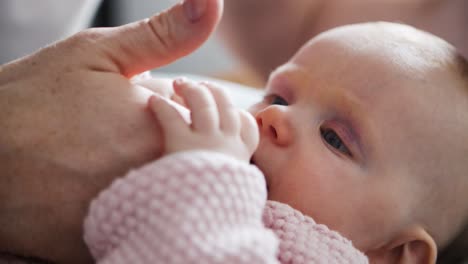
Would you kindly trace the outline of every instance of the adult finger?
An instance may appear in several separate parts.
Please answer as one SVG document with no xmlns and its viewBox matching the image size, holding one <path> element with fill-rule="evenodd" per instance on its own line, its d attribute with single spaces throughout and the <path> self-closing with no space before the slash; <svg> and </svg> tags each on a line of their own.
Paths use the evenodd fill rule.
<svg viewBox="0 0 468 264">
<path fill-rule="evenodd" d="M 203 43 L 213 31 L 219 21 L 222 12 L 223 0 L 185 0 L 167 10 L 144 20 L 113 28 L 98 28 L 86 30 L 76 35 L 71 41 L 75 40 L 81 46 L 77 49 L 85 53 L 82 57 L 87 65 L 95 70 L 116 72 L 128 77 L 149 69 L 165 65 L 193 51 Z M 96 54 L 102 57 L 86 56 L 86 54 Z"/>
</svg>

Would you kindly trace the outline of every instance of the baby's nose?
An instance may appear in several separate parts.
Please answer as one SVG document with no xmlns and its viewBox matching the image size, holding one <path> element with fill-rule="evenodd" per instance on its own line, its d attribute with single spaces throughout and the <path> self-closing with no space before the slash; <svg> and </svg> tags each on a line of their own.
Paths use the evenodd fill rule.
<svg viewBox="0 0 468 264">
<path fill-rule="evenodd" d="M 287 117 L 286 110 L 281 108 L 281 106 L 271 106 L 262 110 L 255 115 L 257 123 L 259 127 L 260 131 L 260 136 L 265 137 L 272 141 L 276 145 L 284 147 L 292 143 L 293 137 L 291 125 Z"/>
</svg>

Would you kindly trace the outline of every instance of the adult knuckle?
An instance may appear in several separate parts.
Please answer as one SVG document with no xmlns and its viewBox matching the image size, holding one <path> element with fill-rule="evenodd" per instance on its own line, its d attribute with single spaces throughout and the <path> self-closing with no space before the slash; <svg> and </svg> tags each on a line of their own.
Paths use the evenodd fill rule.
<svg viewBox="0 0 468 264">
<path fill-rule="evenodd" d="M 143 25 L 149 30 L 151 34 L 154 38 L 154 43 L 157 43 L 160 47 L 161 50 L 165 51 L 169 51 L 173 47 L 174 47 L 177 41 L 174 21 L 172 19 L 167 13 L 161 13 L 160 15 L 146 20 L 142 21 Z"/>
<path fill-rule="evenodd" d="M 68 43 L 75 46 L 89 45 L 90 44 L 95 43 L 101 39 L 102 39 L 103 35 L 103 29 L 95 28 L 90 28 L 81 31 L 77 33 L 70 38 Z"/>
</svg>

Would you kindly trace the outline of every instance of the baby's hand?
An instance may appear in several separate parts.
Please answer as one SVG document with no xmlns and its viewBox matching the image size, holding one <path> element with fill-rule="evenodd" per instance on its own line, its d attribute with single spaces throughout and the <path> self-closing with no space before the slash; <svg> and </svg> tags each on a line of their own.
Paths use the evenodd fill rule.
<svg viewBox="0 0 468 264">
<path fill-rule="evenodd" d="M 130 81 L 134 86 L 139 86 L 145 88 L 162 96 L 166 98 L 170 98 L 173 94 L 172 80 L 168 78 L 153 78 L 150 71 L 146 71 L 131 78 Z"/>
<path fill-rule="evenodd" d="M 243 110 L 235 108 L 225 92 L 213 84 L 198 84 L 180 79 L 173 82 L 175 94 L 180 95 L 191 112 L 191 124 L 187 123 L 167 99 L 157 95 L 153 96 L 149 99 L 149 105 L 155 116 L 160 122 L 163 132 L 165 144 L 165 154 L 168 154 L 180 151 L 197 150 L 207 150 L 219 152 L 230 155 L 242 160 L 249 161 L 251 156 L 256 148 L 259 140 L 258 128 L 254 119 L 250 114 Z"/>
</svg>

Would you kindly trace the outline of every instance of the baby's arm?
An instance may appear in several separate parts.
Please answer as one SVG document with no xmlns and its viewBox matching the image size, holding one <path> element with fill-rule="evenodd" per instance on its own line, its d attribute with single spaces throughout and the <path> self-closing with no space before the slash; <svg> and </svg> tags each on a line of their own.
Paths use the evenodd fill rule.
<svg viewBox="0 0 468 264">
<path fill-rule="evenodd" d="M 278 258 L 281 263 L 295 264 L 310 263 L 337 263 L 360 264 L 368 264 L 367 257 L 361 252 L 355 248 L 349 240 L 343 237 L 338 233 L 328 228 L 324 225 L 318 224 L 311 218 L 305 215 L 286 204 L 272 201 L 268 201 L 265 208 L 263 218 L 264 225 L 273 231 L 278 237 L 280 242 Z"/>
<path fill-rule="evenodd" d="M 255 167 L 222 154 L 212 152 L 194 151 L 172 154 L 131 172 L 123 178 L 116 181 L 92 203 L 89 214 L 85 222 L 85 240 L 93 255 L 98 263 L 250 263 L 277 263 L 276 254 L 278 243 L 275 235 L 262 225 L 262 213 L 266 199 L 265 183 L 262 175 Z"/>
<path fill-rule="evenodd" d="M 151 105 L 164 130 L 165 138 L 166 156 L 142 168 L 131 172 L 123 178 L 116 181 L 92 203 L 89 214 L 85 222 L 85 240 L 98 263 L 277 263 L 276 254 L 278 242 L 274 234 L 262 225 L 262 213 L 266 200 L 266 191 L 264 178 L 260 171 L 248 162 L 258 140 L 256 127 L 253 119 L 233 107 L 225 95 L 214 87 L 199 87 L 178 82 L 175 86 L 178 93 L 182 95 L 192 112 L 192 123 L 188 125 L 164 98 L 152 99 Z"/>
</svg>

